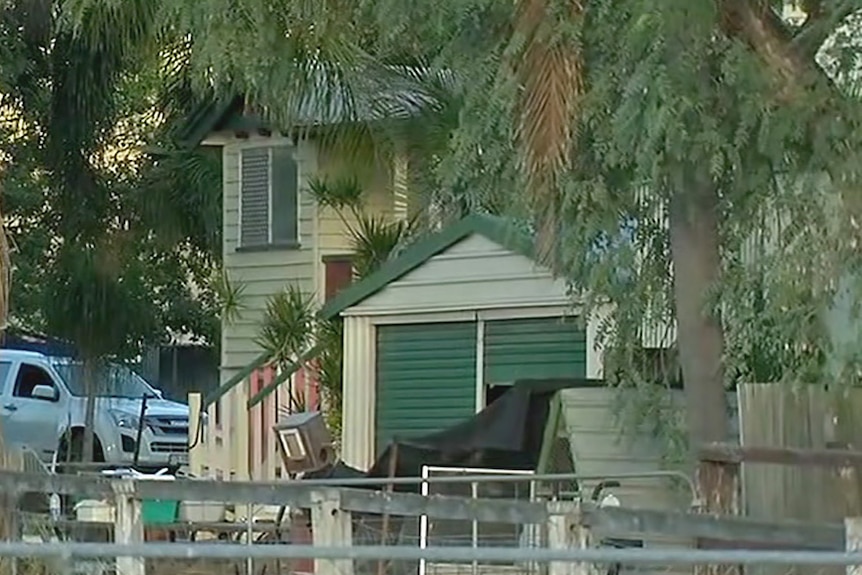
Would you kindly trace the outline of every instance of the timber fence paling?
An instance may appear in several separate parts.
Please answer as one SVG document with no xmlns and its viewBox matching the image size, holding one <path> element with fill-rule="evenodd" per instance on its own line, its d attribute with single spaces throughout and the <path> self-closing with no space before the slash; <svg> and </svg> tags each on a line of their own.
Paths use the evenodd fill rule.
<svg viewBox="0 0 862 575">
<path fill-rule="evenodd" d="M 88 497 L 113 499 L 118 491 L 140 500 L 148 499 L 192 501 L 219 501 L 230 504 L 250 504 L 288 505 L 299 508 L 312 508 L 321 500 L 337 500 L 344 512 L 404 516 L 426 516 L 432 519 L 449 519 L 518 524 L 547 524 L 550 514 L 546 502 L 498 499 L 477 499 L 453 496 L 423 496 L 414 494 L 351 488 L 327 487 L 318 483 L 305 484 L 301 481 L 274 483 L 228 482 L 197 480 L 166 481 L 72 476 L 53 476 L 0 471 L 0 492 L 11 494 L 34 492 L 82 495 Z M 844 526 L 839 524 L 770 523 L 742 518 L 619 508 L 600 508 L 589 502 L 581 502 L 577 507 L 578 521 L 590 529 L 609 535 L 691 537 L 728 541 L 746 541 L 778 546 L 836 550 L 844 549 Z"/>
</svg>

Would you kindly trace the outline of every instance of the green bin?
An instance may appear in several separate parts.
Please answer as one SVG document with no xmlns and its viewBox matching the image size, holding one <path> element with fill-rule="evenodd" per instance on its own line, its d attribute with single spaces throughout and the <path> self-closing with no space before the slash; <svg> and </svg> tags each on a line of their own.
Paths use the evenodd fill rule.
<svg viewBox="0 0 862 575">
<path fill-rule="evenodd" d="M 176 523 L 177 519 L 179 506 L 179 501 L 165 500 L 143 500 L 142 505 L 142 520 L 145 525 L 164 524 Z"/>
</svg>

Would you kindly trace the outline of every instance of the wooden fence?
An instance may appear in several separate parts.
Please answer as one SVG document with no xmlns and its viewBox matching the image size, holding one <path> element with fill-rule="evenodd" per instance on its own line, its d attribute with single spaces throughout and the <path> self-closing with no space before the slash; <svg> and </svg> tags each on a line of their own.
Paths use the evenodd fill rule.
<svg viewBox="0 0 862 575">
<path fill-rule="evenodd" d="M 741 514 L 740 503 L 743 490 L 742 472 L 747 465 L 775 466 L 780 469 L 801 470 L 809 472 L 810 476 L 838 477 L 839 483 L 809 484 L 810 493 L 799 492 L 800 499 L 808 497 L 817 500 L 822 490 L 831 490 L 838 493 L 839 498 L 843 493 L 856 489 L 857 470 L 862 466 L 862 452 L 844 449 L 812 449 L 740 446 L 725 444 L 715 444 L 701 447 L 699 457 L 701 462 L 700 471 L 704 476 L 699 483 L 705 487 L 706 509 L 731 514 Z M 837 569 L 809 568 L 778 569 L 774 567 L 761 567 L 750 571 L 759 575 L 815 573 L 822 575 L 841 572 Z M 743 538 L 729 543 L 731 547 L 753 548 L 761 546 L 760 542 Z M 726 543 L 707 539 L 700 542 L 702 547 L 727 547 Z M 852 542 L 857 536 L 850 537 L 848 532 L 847 542 L 848 548 L 856 548 Z M 853 509 L 847 509 L 850 517 L 857 515 Z M 776 482 L 776 490 L 787 485 Z M 765 521 L 757 518 L 749 518 L 753 521 Z M 806 523 L 818 524 L 814 522 L 800 521 Z M 829 524 L 828 520 L 819 524 Z"/>
<path fill-rule="evenodd" d="M 547 533 L 546 544 L 554 549 L 590 546 L 597 537 L 640 537 L 658 534 L 665 537 L 688 538 L 724 542 L 729 546 L 742 540 L 763 549 L 845 550 L 845 527 L 840 523 L 765 522 L 745 518 L 617 508 L 600 508 L 585 502 L 546 502 L 419 495 L 330 486 L 300 481 L 273 483 L 220 482 L 188 480 L 166 481 L 115 479 L 97 477 L 33 475 L 14 472 L 0 472 L 0 491 L 13 499 L 34 493 L 52 493 L 111 499 L 115 503 L 114 540 L 119 543 L 140 543 L 144 541 L 144 530 L 141 518 L 142 500 L 218 501 L 236 505 L 260 504 L 285 505 L 310 510 L 314 546 L 342 546 L 354 544 L 354 515 L 426 516 L 432 520 L 459 520 L 543 526 Z M 354 563 L 348 560 L 315 560 L 316 575 L 354 575 Z M 136 558 L 117 558 L 117 569 L 123 575 L 144 575 L 145 561 Z M 593 572 L 592 565 L 550 564 L 550 575 L 579 575 Z"/>
<path fill-rule="evenodd" d="M 743 446 L 825 450 L 857 448 L 862 434 L 862 398 L 862 388 L 829 389 L 821 384 L 796 387 L 778 384 L 749 384 L 739 387 L 739 401 Z M 862 484 L 854 466 L 786 465 L 749 460 L 743 465 L 742 474 L 745 515 L 765 520 L 789 520 L 836 521 L 848 515 L 862 515 Z"/>
<path fill-rule="evenodd" d="M 785 450 L 786 457 L 764 459 L 762 450 L 740 461 L 740 512 L 750 517 L 766 521 L 796 520 L 822 522 L 840 521 L 843 517 L 862 515 L 862 476 L 859 472 L 862 460 L 841 456 L 858 447 L 862 434 L 862 389 L 820 385 L 792 386 L 780 384 L 745 384 L 738 388 L 742 446 Z M 790 453 L 800 450 L 818 451 L 824 456 L 816 460 L 809 457 L 789 465 Z M 815 570 L 798 568 L 789 575 L 814 574 L 833 575 L 841 570 Z M 763 568 L 757 575 L 774 575 L 778 570 Z M 786 569 L 780 574 L 788 575 Z"/>
</svg>

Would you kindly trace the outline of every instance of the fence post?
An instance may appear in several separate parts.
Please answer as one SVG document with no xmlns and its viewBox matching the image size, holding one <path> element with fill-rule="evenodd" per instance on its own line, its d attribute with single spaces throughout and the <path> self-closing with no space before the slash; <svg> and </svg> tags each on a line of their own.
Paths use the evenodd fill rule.
<svg viewBox="0 0 862 575">
<path fill-rule="evenodd" d="M 339 490 L 333 490 L 317 491 L 311 493 L 312 539 L 313 545 L 326 547 L 343 546 L 353 546 L 351 515 L 349 511 L 342 510 Z M 315 575 L 353 575 L 353 561 L 349 559 L 333 560 L 315 559 Z"/>
<path fill-rule="evenodd" d="M 849 553 L 862 551 L 862 518 L 856 517 L 849 517 L 845 519 L 845 531 L 846 551 Z M 848 565 L 846 568 L 846 575 L 862 575 L 862 566 L 858 565 Z"/>
<path fill-rule="evenodd" d="M 118 544 L 142 544 L 144 540 L 144 532 L 142 514 L 142 501 L 136 497 L 134 480 L 129 479 L 119 479 L 112 483 L 115 496 L 114 541 Z M 117 575 L 145 575 L 146 571 L 144 559 L 139 557 L 117 557 L 116 561 Z"/>
<path fill-rule="evenodd" d="M 741 478 L 740 473 L 741 463 L 702 455 L 697 470 L 697 485 L 700 507 L 699 511 L 706 514 L 735 516 L 741 514 Z M 731 565 L 696 565 L 694 571 L 696 575 L 740 575 L 743 571 L 741 566 Z M 697 548 L 715 548 L 715 542 L 700 540 L 696 542 Z"/>
<path fill-rule="evenodd" d="M 571 501 L 549 501 L 548 506 L 548 545 L 550 549 L 569 549 L 573 548 L 586 549 L 591 546 L 591 535 L 588 527 L 582 523 L 579 504 Z M 593 575 L 596 571 L 594 565 L 589 563 L 557 562 L 550 562 L 548 575 Z"/>
</svg>

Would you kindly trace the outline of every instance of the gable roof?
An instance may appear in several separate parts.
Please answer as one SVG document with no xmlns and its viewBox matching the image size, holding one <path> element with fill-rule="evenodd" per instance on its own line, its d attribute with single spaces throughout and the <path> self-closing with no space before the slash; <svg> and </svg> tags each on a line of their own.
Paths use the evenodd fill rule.
<svg viewBox="0 0 862 575">
<path fill-rule="evenodd" d="M 514 252 L 535 261 L 536 257 L 533 241 L 529 234 L 520 229 L 511 221 L 498 217 L 480 214 L 471 214 L 451 225 L 418 241 L 406 249 L 398 256 L 367 277 L 346 289 L 332 299 L 321 310 L 322 318 L 329 319 L 336 316 L 348 308 L 357 304 L 383 289 L 390 283 L 400 278 L 460 241 L 474 234 L 480 235 Z"/>
<path fill-rule="evenodd" d="M 210 133 L 231 127 L 237 129 L 244 129 L 248 130 L 265 127 L 261 119 L 249 117 L 244 114 L 244 97 L 238 95 L 230 97 L 217 99 L 213 98 L 202 102 L 189 116 L 178 130 L 178 139 L 184 145 L 191 147 L 197 147 Z M 238 124 L 244 121 L 248 125 L 242 126 Z"/>
</svg>

